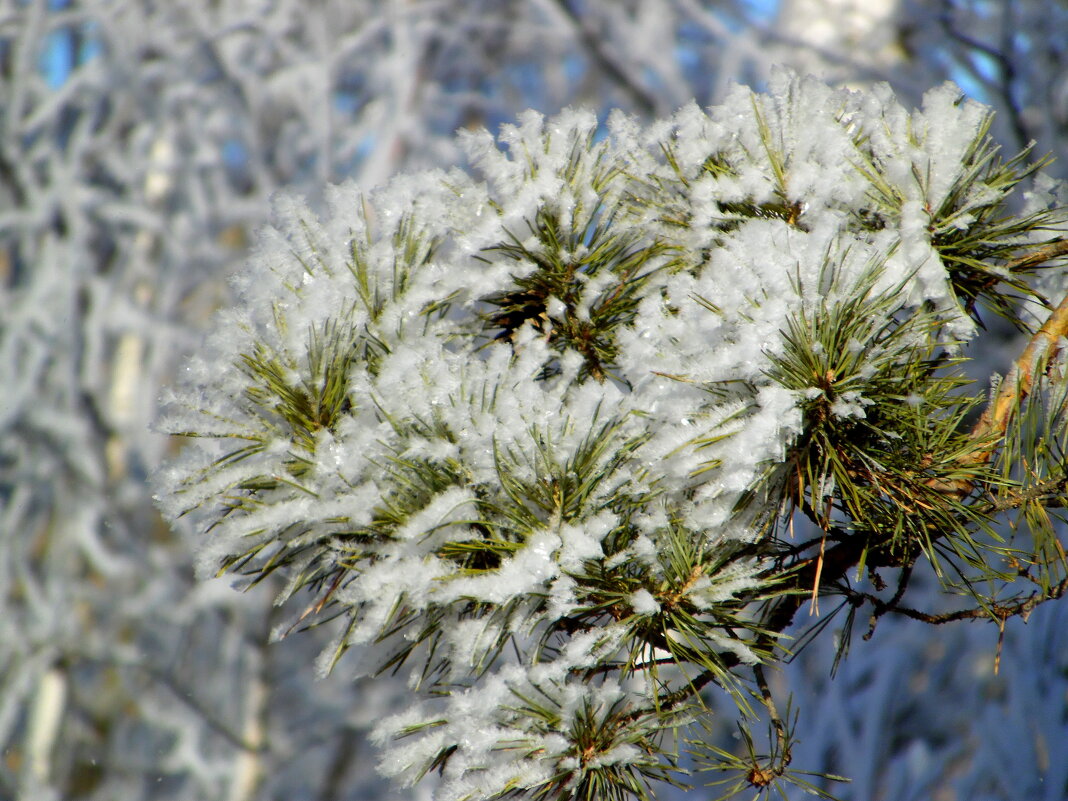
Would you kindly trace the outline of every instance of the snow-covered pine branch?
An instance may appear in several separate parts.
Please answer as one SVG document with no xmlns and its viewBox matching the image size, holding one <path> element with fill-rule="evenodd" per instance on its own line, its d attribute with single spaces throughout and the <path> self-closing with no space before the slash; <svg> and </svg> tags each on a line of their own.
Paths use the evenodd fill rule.
<svg viewBox="0 0 1068 801">
<path fill-rule="evenodd" d="M 1049 456 L 1064 439 L 1063 365 L 1056 347 L 1048 347 L 1034 394 L 1048 400 L 1027 418 L 1046 450 L 999 431 L 977 437 L 970 423 L 987 390 L 962 377 L 962 347 L 982 336 L 982 317 L 991 308 L 1026 328 L 1060 300 L 1065 281 L 1031 281 L 1040 264 L 1013 258 L 1058 240 L 1067 229 L 1044 178 L 1020 201 L 1010 195 L 1037 173 L 1022 157 L 1002 162 L 988 136 L 990 112 L 948 85 L 929 91 L 920 110 L 908 111 L 884 87 L 853 94 L 781 71 L 765 95 L 740 87 L 707 113 L 693 105 L 647 127 L 616 113 L 602 130 L 593 114 L 571 110 L 549 119 L 529 111 L 495 139 L 485 131 L 460 137 L 475 177 L 456 170 L 402 176 L 373 191 L 337 186 L 320 214 L 289 198 L 236 283 L 240 305 L 223 316 L 175 392 L 164 429 L 195 438 L 156 478 L 164 514 L 204 532 L 200 563 L 205 577 L 226 570 L 254 582 L 278 570 L 289 579 L 280 603 L 309 588 L 293 617 L 332 612 L 346 622 L 319 668 L 329 670 L 348 649 L 354 671 L 410 670 L 411 704 L 378 726 L 383 772 L 409 782 L 440 768 L 439 799 L 645 797 L 651 781 L 677 778 L 674 732 L 707 715 L 700 689 L 718 684 L 746 714 L 754 697 L 766 703 L 777 744 L 766 761 L 739 759 L 740 787 L 802 780 L 789 770 L 791 732 L 768 695 L 761 668 L 788 653 L 783 636 L 803 598 L 834 594 L 896 611 L 917 563 L 927 563 L 989 606 L 993 597 L 979 578 L 1007 585 L 1016 575 L 995 537 L 1009 512 L 1043 505 L 1033 482 L 1064 487 L 1065 469 Z M 1016 541 L 1050 591 L 1064 575 L 1048 532 L 1032 541 L 1023 525 Z M 885 597 L 850 595 L 853 568 L 901 576 Z M 794 536 L 793 518 L 808 517 L 816 537 Z"/>
</svg>

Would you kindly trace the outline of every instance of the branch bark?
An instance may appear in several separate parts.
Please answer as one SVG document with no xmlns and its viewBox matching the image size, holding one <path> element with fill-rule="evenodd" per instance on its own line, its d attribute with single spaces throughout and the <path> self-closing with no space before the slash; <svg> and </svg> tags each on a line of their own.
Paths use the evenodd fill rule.
<svg viewBox="0 0 1068 801">
<path fill-rule="evenodd" d="M 987 407 L 971 432 L 971 437 L 978 447 L 960 465 L 965 468 L 982 466 L 988 462 L 997 449 L 997 444 L 1004 436 L 1008 426 L 1020 405 L 1033 391 L 1037 373 L 1048 360 L 1059 353 L 1061 340 L 1068 336 L 1068 294 L 1034 335 L 999 386 L 992 401 Z M 1068 239 L 1061 239 L 1042 247 L 1008 263 L 1006 267 L 1010 270 L 1034 267 L 1042 263 L 1068 254 Z M 964 478 L 951 480 L 936 478 L 928 482 L 929 487 L 961 500 L 974 490 L 974 482 Z"/>
</svg>

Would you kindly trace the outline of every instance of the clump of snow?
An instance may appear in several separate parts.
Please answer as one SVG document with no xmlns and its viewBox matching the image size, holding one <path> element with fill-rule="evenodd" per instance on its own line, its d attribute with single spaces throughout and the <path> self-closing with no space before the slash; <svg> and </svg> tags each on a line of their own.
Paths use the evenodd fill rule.
<svg viewBox="0 0 1068 801">
<path fill-rule="evenodd" d="M 644 615 L 648 616 L 658 614 L 661 608 L 659 603 L 647 589 L 643 588 L 631 593 L 629 598 L 629 602 L 635 613 L 639 615 Z"/>
</svg>

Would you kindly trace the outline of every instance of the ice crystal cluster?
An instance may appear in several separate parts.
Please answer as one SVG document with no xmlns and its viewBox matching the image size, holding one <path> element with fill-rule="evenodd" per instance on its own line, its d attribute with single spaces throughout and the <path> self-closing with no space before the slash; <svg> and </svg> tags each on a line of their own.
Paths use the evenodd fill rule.
<svg viewBox="0 0 1068 801">
<path fill-rule="evenodd" d="M 672 732 L 702 714 L 700 688 L 713 682 L 733 693 L 743 709 L 751 696 L 740 672 L 782 655 L 768 614 L 784 585 L 784 517 L 790 507 L 833 503 L 836 526 L 859 517 L 863 498 L 876 499 L 886 523 L 910 534 L 891 489 L 858 496 L 838 485 L 876 467 L 949 463 L 923 422 L 964 415 L 940 366 L 978 331 L 979 308 L 1007 304 L 999 289 L 1023 280 L 995 262 L 1038 239 L 1051 189 L 1040 181 L 1016 218 L 1006 212 L 1006 196 L 1033 172 L 1019 159 L 1002 162 L 987 135 L 991 113 L 949 85 L 929 91 L 920 110 L 907 110 L 884 88 L 854 94 L 780 72 L 765 95 L 738 87 L 716 108 L 687 107 L 649 126 L 617 113 L 602 127 L 591 113 L 569 110 L 549 119 L 529 111 L 499 133 L 462 133 L 460 143 L 473 169 L 402 176 L 375 190 L 336 186 L 319 214 L 287 197 L 235 285 L 238 300 L 184 371 L 164 426 L 195 438 L 156 480 L 165 514 L 202 532 L 202 572 L 231 572 L 253 582 L 278 571 L 287 581 L 280 603 L 310 587 L 292 617 L 339 616 L 340 637 L 319 665 L 363 673 L 399 670 L 410 676 L 411 704 L 378 726 L 383 772 L 409 783 L 440 769 L 439 799 L 643 797 L 649 780 L 672 778 Z"/>
</svg>

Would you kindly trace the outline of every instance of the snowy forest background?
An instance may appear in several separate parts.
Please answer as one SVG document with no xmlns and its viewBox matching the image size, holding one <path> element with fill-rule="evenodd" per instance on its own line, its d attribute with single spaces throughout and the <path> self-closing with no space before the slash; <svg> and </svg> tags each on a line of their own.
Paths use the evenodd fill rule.
<svg viewBox="0 0 1068 801">
<path fill-rule="evenodd" d="M 719 101 L 733 81 L 761 88 L 777 62 L 852 88 L 887 80 L 906 104 L 948 78 L 998 111 L 994 136 L 1010 154 L 1036 139 L 1036 153 L 1068 154 L 1068 4 L 1063 0 L 584 0 L 0 0 L 0 620 L 0 800 L 119 799 L 342 801 L 428 798 L 430 783 L 401 794 L 378 779 L 365 732 L 406 690 L 401 682 L 352 683 L 342 666 L 320 681 L 312 666 L 326 633 L 312 630 L 269 645 L 268 634 L 283 621 L 270 586 L 235 594 L 227 581 L 193 582 L 193 544 L 179 539 L 158 520 L 145 479 L 175 445 L 150 430 L 159 396 L 227 296 L 226 277 L 241 264 L 279 189 L 304 194 L 314 206 L 327 184 L 350 177 L 369 187 L 402 170 L 458 163 L 452 135 L 459 127 L 496 127 L 530 106 L 550 115 L 570 104 L 661 117 L 694 97 L 702 106 Z M 804 716 L 797 765 L 852 776 L 836 793 L 853 801 L 1068 798 L 1068 606 L 1044 604 L 1027 621 L 1008 622 L 998 675 L 993 670 L 996 628 L 969 624 L 935 628 L 886 619 L 870 642 L 858 642 L 831 682 L 832 641 L 816 642 L 777 679 L 792 689 Z M 1003 353 L 989 353 L 991 370 L 1008 364 L 1016 348 L 1008 340 Z M 1068 176 L 1064 157 L 1047 171 Z"/>
</svg>

